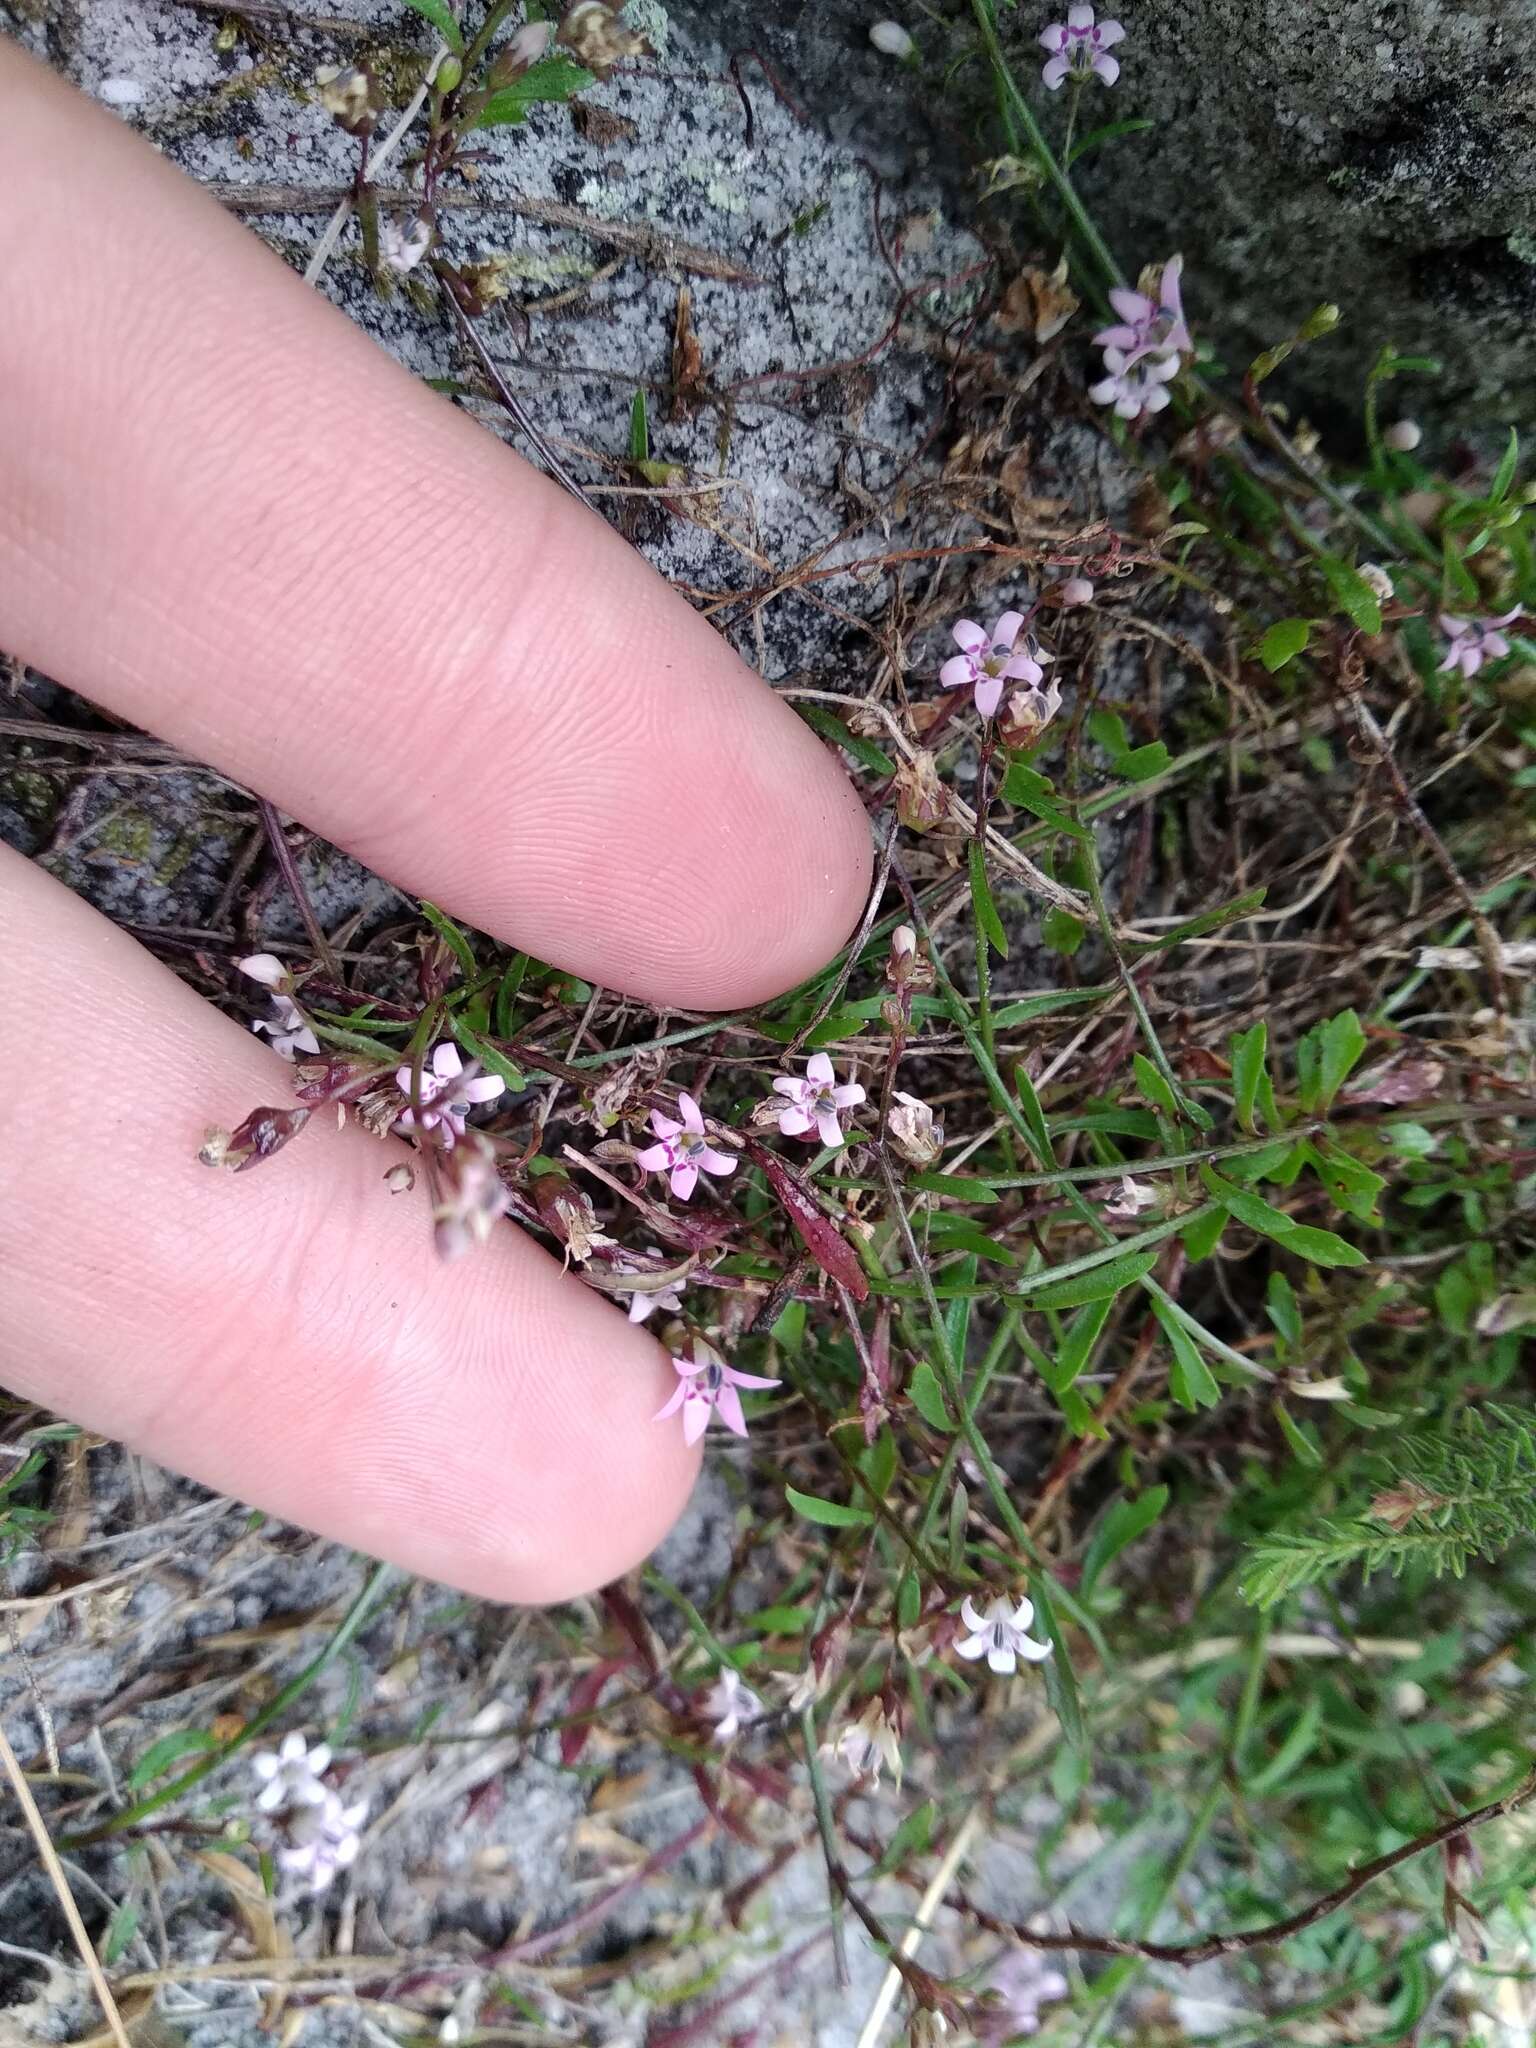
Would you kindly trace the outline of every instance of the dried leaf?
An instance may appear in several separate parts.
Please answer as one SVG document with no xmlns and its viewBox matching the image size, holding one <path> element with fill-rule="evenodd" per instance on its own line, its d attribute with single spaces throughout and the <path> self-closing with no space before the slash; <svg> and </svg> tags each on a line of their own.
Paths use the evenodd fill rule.
<svg viewBox="0 0 1536 2048">
<path fill-rule="evenodd" d="M 1068 284 L 1068 265 L 1064 256 L 1051 273 L 1036 267 L 1027 267 L 1008 286 L 995 318 L 998 326 L 1008 333 L 1029 333 L 1037 343 L 1045 343 L 1061 332 L 1082 303 Z"/>
<path fill-rule="evenodd" d="M 755 1139 L 746 1139 L 746 1152 L 764 1173 L 775 1196 L 784 1209 L 812 1257 L 826 1274 L 861 1303 L 868 1297 L 868 1282 L 859 1259 L 834 1223 L 823 1213 L 803 1180 L 793 1168 Z"/>
</svg>

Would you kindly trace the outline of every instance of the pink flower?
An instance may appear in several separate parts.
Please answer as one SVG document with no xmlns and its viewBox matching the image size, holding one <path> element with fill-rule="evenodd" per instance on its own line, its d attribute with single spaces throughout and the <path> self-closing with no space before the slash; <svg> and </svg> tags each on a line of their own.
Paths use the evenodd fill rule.
<svg viewBox="0 0 1536 2048">
<path fill-rule="evenodd" d="M 659 1142 L 637 1155 L 637 1162 L 644 1171 L 669 1172 L 671 1193 L 679 1200 L 687 1200 L 695 1189 L 701 1170 L 715 1177 L 724 1177 L 735 1171 L 737 1159 L 709 1145 L 698 1103 L 689 1093 L 681 1092 L 678 1099 L 681 1121 L 666 1117 L 659 1111 L 651 1112 L 651 1126 Z"/>
<path fill-rule="evenodd" d="M 1109 291 L 1110 304 L 1120 316 L 1119 322 L 1097 332 L 1093 338 L 1096 345 L 1121 350 L 1130 364 L 1149 354 L 1188 352 L 1192 345 L 1181 302 L 1182 255 L 1174 255 L 1164 263 L 1159 278 L 1158 299 L 1155 303 L 1145 292 L 1117 286 Z"/>
<path fill-rule="evenodd" d="M 692 1338 L 693 1358 L 673 1357 L 672 1362 L 679 1377 L 679 1384 L 654 1419 L 662 1420 L 682 1410 L 684 1439 L 690 1446 L 704 1434 L 713 1413 L 734 1434 L 745 1439 L 748 1432 L 737 1388 L 764 1389 L 780 1385 L 780 1380 L 741 1372 L 726 1364 L 704 1340 Z"/>
<path fill-rule="evenodd" d="M 706 1696 L 703 1707 L 704 1715 L 714 1723 L 713 1740 L 722 1746 L 728 1745 L 745 1725 L 750 1725 L 763 1717 L 765 1711 L 761 1699 L 743 1680 L 733 1667 L 724 1667 L 718 1680 Z"/>
<path fill-rule="evenodd" d="M 437 1044 L 423 1064 L 419 1087 L 419 1108 L 407 1107 L 396 1120 L 397 1128 L 429 1130 L 443 1126 L 442 1144 L 449 1146 L 465 1132 L 465 1118 L 472 1107 L 498 1098 L 506 1083 L 496 1076 L 476 1076 L 464 1081 L 462 1060 L 456 1045 L 446 1041 Z M 396 1069 L 396 1086 L 410 1101 L 415 1083 L 411 1062 Z"/>
<path fill-rule="evenodd" d="M 1501 629 L 1521 617 L 1521 608 L 1517 606 L 1503 615 L 1469 619 L 1441 614 L 1439 624 L 1445 636 L 1444 657 L 1439 666 L 1440 673 L 1458 669 L 1464 678 L 1469 679 L 1476 674 L 1486 660 L 1498 659 L 1510 654 L 1510 644 Z"/>
<path fill-rule="evenodd" d="M 825 1146 L 835 1148 L 845 1143 L 839 1113 L 864 1101 L 866 1091 L 859 1083 L 837 1084 L 833 1065 L 826 1052 L 817 1052 L 808 1060 L 805 1077 L 777 1077 L 773 1083 L 774 1091 L 790 1100 L 778 1113 L 780 1133 L 790 1137 L 808 1135 L 814 1128 Z"/>
<path fill-rule="evenodd" d="M 1014 610 L 1001 614 L 988 634 L 975 622 L 964 618 L 952 628 L 952 636 L 962 652 L 946 661 L 940 671 L 940 683 L 947 688 L 974 687 L 976 711 L 984 718 L 993 717 L 1007 682 L 1019 679 L 1037 685 L 1043 676 L 1042 663 L 1054 659 L 1027 633 L 1022 647 L 1016 646 L 1025 615 Z"/>
<path fill-rule="evenodd" d="M 1094 73 L 1107 85 L 1114 85 L 1119 75 L 1120 63 L 1106 52 L 1125 38 L 1125 30 L 1118 21 L 1108 20 L 1096 24 L 1094 6 L 1080 3 L 1069 6 L 1066 23 L 1049 26 L 1037 40 L 1051 54 L 1042 71 L 1043 82 L 1049 90 L 1056 91 L 1068 76 L 1083 80 Z"/>
<path fill-rule="evenodd" d="M 1007 1596 L 994 1597 L 984 1610 L 979 1610 L 969 1595 L 962 1601 L 962 1618 L 969 1633 L 955 1643 L 956 1654 L 970 1661 L 985 1656 L 992 1671 L 998 1675 L 1013 1675 L 1019 1657 L 1038 1662 L 1053 1655 L 1053 1644 L 1032 1639 L 1026 1632 L 1034 1619 L 1034 1605 L 1026 1596 L 1016 1603 Z"/>
<path fill-rule="evenodd" d="M 996 1995 L 997 2003 L 987 2006 L 977 2038 L 998 2048 L 1020 2036 L 1031 2036 L 1039 2030 L 1042 2004 L 1067 1998 L 1070 1988 L 1067 1978 L 1035 1950 L 1018 1947 L 998 1958 L 986 1980 L 986 1988 Z"/>
</svg>

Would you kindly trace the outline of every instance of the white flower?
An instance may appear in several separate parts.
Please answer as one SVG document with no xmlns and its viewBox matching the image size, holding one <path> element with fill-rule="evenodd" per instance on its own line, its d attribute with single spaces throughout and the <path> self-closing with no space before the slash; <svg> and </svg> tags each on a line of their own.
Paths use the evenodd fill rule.
<svg viewBox="0 0 1536 2048">
<path fill-rule="evenodd" d="M 261 952 L 236 962 L 237 971 L 271 990 L 272 1017 L 253 1021 L 252 1031 L 269 1035 L 274 1049 L 291 1062 L 299 1052 L 317 1055 L 321 1048 L 313 1030 L 291 994 L 292 978 L 288 970 L 276 956 Z"/>
<path fill-rule="evenodd" d="M 426 254 L 432 242 L 433 228 L 431 220 L 418 215 L 404 231 L 388 218 L 381 219 L 379 226 L 379 256 L 383 267 L 397 275 L 405 275 L 415 268 Z"/>
<path fill-rule="evenodd" d="M 1129 1175 L 1123 1175 L 1120 1181 L 1119 1193 L 1112 1198 L 1104 1201 L 1103 1212 L 1106 1217 L 1117 1219 L 1134 1219 L 1144 1210 L 1157 1204 L 1158 1198 L 1156 1190 L 1150 1184 L 1138 1181 Z"/>
<path fill-rule="evenodd" d="M 653 1292 L 632 1291 L 629 1298 L 628 1319 L 633 1324 L 643 1323 L 658 1309 L 678 1314 L 682 1307 L 682 1283 L 674 1283 L 659 1291 Z M 637 1262 L 621 1258 L 617 1263 L 620 1271 L 636 1274 L 649 1270 Z M 653 1259 L 662 1259 L 664 1255 L 659 1247 L 649 1246 L 646 1254 Z"/>
<path fill-rule="evenodd" d="M 872 24 L 869 29 L 869 40 L 876 50 L 885 55 L 904 61 L 913 55 L 915 48 L 913 39 L 906 29 L 893 20 L 883 19 Z"/>
<path fill-rule="evenodd" d="M 872 1786 L 877 1782 L 883 1765 L 889 1768 L 897 1786 L 901 1785 L 903 1768 L 896 1728 L 887 1713 L 878 1695 L 867 1704 L 857 1721 L 848 1724 L 836 1740 L 822 1745 L 822 1754 L 839 1757 L 857 1783 L 867 1781 Z"/>
<path fill-rule="evenodd" d="M 978 1610 L 969 1595 L 962 1603 L 962 1618 L 970 1633 L 955 1644 L 956 1654 L 971 1661 L 985 1656 L 991 1670 L 998 1675 L 1013 1675 L 1019 1656 L 1035 1663 L 1053 1655 L 1053 1644 L 1034 1640 L 1026 1633 L 1034 1617 L 1033 1603 L 1026 1597 L 1015 1603 L 1005 1595 L 994 1598 L 983 1612 Z"/>
<path fill-rule="evenodd" d="M 725 1667 L 706 1697 L 703 1710 L 706 1717 L 715 1723 L 713 1740 L 724 1746 L 733 1740 L 742 1727 L 760 1719 L 764 1711 L 762 1701 L 745 1683 L 733 1667 Z"/>
<path fill-rule="evenodd" d="M 1401 419 L 1389 425 L 1382 434 L 1382 440 L 1385 446 L 1395 452 L 1411 452 L 1419 446 L 1422 440 L 1422 429 L 1418 423 L 1410 419 Z"/>
<path fill-rule="evenodd" d="M 346 1806 L 334 1792 L 326 1790 L 319 1804 L 306 1805 L 289 1817 L 286 1829 L 287 1840 L 276 1852 L 276 1863 L 286 1873 L 304 1880 L 315 1895 L 326 1891 L 338 1873 L 354 1862 L 361 1844 L 360 1830 L 367 1813 L 366 1799 Z"/>
<path fill-rule="evenodd" d="M 838 1085 L 832 1063 L 826 1052 L 816 1052 L 808 1061 L 804 1078 L 781 1076 L 773 1081 L 774 1090 L 789 1100 L 778 1112 L 779 1131 L 786 1136 L 806 1136 L 814 1129 L 825 1146 L 836 1149 L 845 1143 L 839 1113 L 864 1101 L 865 1089 L 856 1083 Z"/>
<path fill-rule="evenodd" d="M 304 1737 L 296 1731 L 285 1737 L 277 1752 L 258 1752 L 250 1763 L 260 1787 L 255 1802 L 259 1812 L 270 1813 L 320 1805 L 331 1795 L 321 1780 L 331 1761 L 330 1747 L 322 1743 L 309 1748 Z"/>
</svg>

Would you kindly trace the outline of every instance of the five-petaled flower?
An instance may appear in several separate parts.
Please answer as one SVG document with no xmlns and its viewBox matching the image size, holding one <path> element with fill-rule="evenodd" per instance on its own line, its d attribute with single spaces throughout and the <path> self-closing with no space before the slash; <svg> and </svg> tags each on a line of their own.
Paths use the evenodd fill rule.
<svg viewBox="0 0 1536 2048">
<path fill-rule="evenodd" d="M 310 1748 L 302 1734 L 294 1732 L 286 1736 L 276 1752 L 264 1751 L 253 1755 L 250 1765 L 260 1788 L 254 1802 L 261 1813 L 272 1813 L 297 1807 L 319 1805 L 328 1797 L 322 1778 L 332 1759 L 329 1746 L 322 1743 Z"/>
<path fill-rule="evenodd" d="M 293 984 L 290 973 L 276 956 L 262 952 L 236 962 L 238 972 L 260 983 L 271 991 L 272 1017 L 253 1021 L 252 1031 L 269 1035 L 274 1050 L 291 1062 L 298 1052 L 317 1055 L 320 1049 L 315 1033 L 290 993 Z"/>
<path fill-rule="evenodd" d="M 836 1149 L 844 1144 L 840 1113 L 864 1101 L 866 1090 L 858 1083 L 838 1084 L 831 1058 L 823 1051 L 810 1056 L 804 1077 L 780 1076 L 772 1082 L 775 1092 L 787 1098 L 786 1105 L 778 1110 L 779 1130 L 786 1136 L 808 1136 L 814 1129 L 825 1146 Z"/>
<path fill-rule="evenodd" d="M 1097 332 L 1093 341 L 1103 349 L 1105 376 L 1088 391 L 1094 403 L 1113 405 L 1118 416 L 1129 419 L 1164 409 L 1170 402 L 1169 384 L 1179 371 L 1181 354 L 1193 348 L 1181 301 L 1182 258 L 1176 254 L 1161 266 L 1155 301 L 1147 292 L 1117 286 L 1108 294 L 1119 321 Z"/>
<path fill-rule="evenodd" d="M 654 1419 L 662 1421 L 681 1410 L 685 1442 L 691 1446 L 704 1434 L 713 1413 L 733 1434 L 745 1438 L 748 1432 L 738 1389 L 761 1390 L 780 1385 L 779 1379 L 742 1372 L 726 1364 L 706 1341 L 694 1336 L 691 1357 L 673 1356 L 672 1361 L 680 1382 Z"/>
<path fill-rule="evenodd" d="M 277 1849 L 276 1862 L 287 1874 L 302 1879 L 316 1895 L 325 1892 L 341 1870 L 351 1866 L 361 1848 L 361 1827 L 367 1813 L 367 1800 L 345 1804 L 336 1793 L 327 1791 L 321 1803 L 307 1806 L 290 1816 L 286 1841 Z"/>
<path fill-rule="evenodd" d="M 979 2016 L 977 2040 L 1001 2048 L 1003 2044 L 1036 2033 L 1040 2028 L 1042 2004 L 1068 1997 L 1070 1988 L 1067 1978 L 1036 1950 L 1016 1946 L 996 1960 L 984 1983 L 995 1998 Z"/>
<path fill-rule="evenodd" d="M 1002 613 L 988 632 L 973 620 L 961 619 L 952 629 L 952 636 L 961 652 L 945 661 L 940 672 L 940 683 L 947 688 L 973 687 L 975 707 L 981 718 L 993 717 L 1008 682 L 1021 681 L 1037 687 L 1043 679 L 1043 664 L 1055 658 L 1045 651 L 1032 634 L 1026 634 L 1022 647 L 1018 643 L 1025 615 L 1014 610 Z"/>
<path fill-rule="evenodd" d="M 1095 74 L 1107 85 L 1113 85 L 1119 77 L 1119 61 L 1106 53 L 1124 39 L 1126 31 L 1117 20 L 1096 21 L 1095 7 L 1080 0 L 1068 8 L 1067 22 L 1050 25 L 1039 37 L 1039 44 L 1050 54 L 1041 74 L 1047 88 L 1055 92 L 1069 76 L 1082 81 Z"/>
<path fill-rule="evenodd" d="M 1486 660 L 1500 659 L 1510 653 L 1510 644 L 1502 629 L 1521 616 L 1521 607 L 1517 606 L 1502 615 L 1470 619 L 1442 614 L 1438 622 L 1445 639 L 1440 672 L 1458 670 L 1468 680 L 1475 675 Z"/>
<path fill-rule="evenodd" d="M 397 1128 L 429 1130 L 442 1127 L 441 1144 L 448 1146 L 465 1133 L 465 1118 L 473 1107 L 498 1098 L 507 1084 L 497 1076 L 477 1075 L 465 1080 L 462 1060 L 456 1045 L 446 1041 L 438 1043 L 422 1064 L 418 1091 L 412 1065 L 408 1062 L 396 1070 L 396 1086 L 415 1106 L 406 1108 L 396 1119 Z"/>
<path fill-rule="evenodd" d="M 637 1154 L 637 1163 L 644 1171 L 669 1172 L 671 1194 L 679 1200 L 688 1200 L 695 1188 L 701 1171 L 720 1178 L 735 1171 L 737 1159 L 709 1145 L 699 1104 L 692 1095 L 682 1091 L 678 1098 L 680 1121 L 653 1110 L 650 1121 L 658 1143 Z"/>
<path fill-rule="evenodd" d="M 763 1717 L 763 1702 L 745 1683 L 734 1668 L 727 1666 L 722 1669 L 720 1676 L 705 1698 L 703 1712 L 714 1724 L 713 1739 L 722 1746 L 733 1740 L 743 1727 Z"/>
<path fill-rule="evenodd" d="M 1002 1594 L 989 1602 L 985 1610 L 978 1610 L 970 1596 L 962 1602 L 962 1618 L 970 1633 L 955 1643 L 956 1654 L 971 1661 L 985 1656 L 990 1669 L 998 1675 L 1013 1675 L 1020 1657 L 1032 1662 L 1044 1660 L 1053 1654 L 1053 1644 L 1036 1640 L 1026 1633 L 1035 1616 L 1032 1602 L 1026 1597 L 1015 1602 Z"/>
</svg>

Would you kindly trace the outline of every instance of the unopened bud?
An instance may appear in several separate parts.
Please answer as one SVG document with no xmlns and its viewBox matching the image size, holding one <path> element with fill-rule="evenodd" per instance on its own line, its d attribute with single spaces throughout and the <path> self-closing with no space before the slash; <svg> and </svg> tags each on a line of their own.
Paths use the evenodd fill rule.
<svg viewBox="0 0 1536 2048">
<path fill-rule="evenodd" d="M 887 56 L 904 61 L 912 58 L 916 47 L 910 34 L 901 24 L 889 19 L 882 19 L 872 24 L 869 29 L 869 40 L 876 50 Z"/>
<path fill-rule="evenodd" d="M 1410 419 L 1403 419 L 1392 423 L 1383 432 L 1382 439 L 1385 446 L 1395 452 L 1411 452 L 1419 446 L 1422 440 L 1422 429 L 1418 423 Z"/>
<path fill-rule="evenodd" d="M 554 34 L 553 25 L 546 21 L 527 23 L 517 30 L 498 54 L 490 74 L 490 82 L 493 90 L 511 83 L 547 53 Z"/>
<path fill-rule="evenodd" d="M 1092 601 L 1094 594 L 1094 584 L 1084 576 L 1073 576 L 1063 583 L 1060 589 L 1060 602 L 1064 607 L 1086 605 Z"/>
<path fill-rule="evenodd" d="M 463 76 L 463 65 L 458 57 L 450 53 L 442 58 L 437 67 L 432 81 L 439 92 L 446 94 L 455 91 L 462 82 Z"/>
<path fill-rule="evenodd" d="M 1378 564 L 1367 562 L 1359 565 L 1357 572 L 1361 580 L 1381 602 L 1389 602 L 1395 595 L 1392 579 L 1387 570 Z"/>
</svg>

